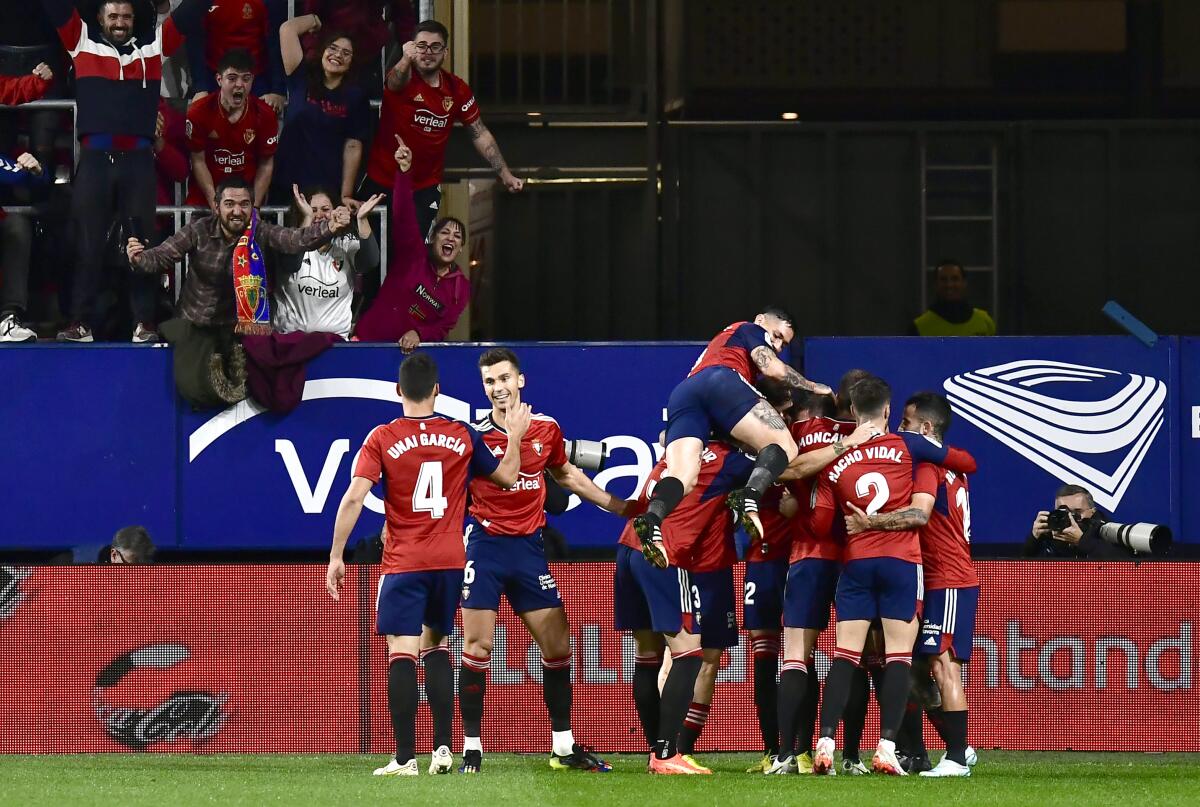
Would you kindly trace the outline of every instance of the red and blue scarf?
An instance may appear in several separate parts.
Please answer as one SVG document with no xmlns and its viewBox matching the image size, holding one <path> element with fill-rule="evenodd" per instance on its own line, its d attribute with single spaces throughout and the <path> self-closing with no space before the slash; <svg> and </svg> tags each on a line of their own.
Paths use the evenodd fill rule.
<svg viewBox="0 0 1200 807">
<path fill-rule="evenodd" d="M 259 212 L 253 208 L 250 223 L 236 244 L 232 259 L 232 272 L 237 315 L 236 333 L 246 335 L 265 335 L 271 333 L 269 302 L 265 263 L 256 239 Z"/>
</svg>

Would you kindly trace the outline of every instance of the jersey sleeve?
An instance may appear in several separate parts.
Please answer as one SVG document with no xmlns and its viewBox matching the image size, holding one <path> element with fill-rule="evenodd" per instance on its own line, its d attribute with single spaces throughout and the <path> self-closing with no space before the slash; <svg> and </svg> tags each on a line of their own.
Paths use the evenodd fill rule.
<svg viewBox="0 0 1200 807">
<path fill-rule="evenodd" d="M 549 453 L 549 459 L 546 466 L 552 468 L 557 468 L 567 464 L 568 460 L 565 448 L 565 443 L 560 426 L 554 422 Z"/>
<path fill-rule="evenodd" d="M 349 109 L 345 137 L 349 139 L 354 139 L 364 143 L 370 139 L 372 113 L 369 100 L 364 92 L 359 91 L 353 95 L 348 104 Z"/>
<path fill-rule="evenodd" d="M 480 118 L 481 112 L 471 89 L 465 81 L 459 81 L 455 96 L 455 116 L 465 126 L 470 126 Z"/>
<path fill-rule="evenodd" d="M 186 115 L 185 132 L 188 149 L 193 152 L 205 152 L 207 136 L 209 129 L 202 111 L 202 101 L 197 101 L 188 108 Z"/>
<path fill-rule="evenodd" d="M 898 432 L 899 436 L 904 440 L 915 465 L 921 462 L 929 462 L 955 472 L 967 474 L 974 473 L 978 466 L 972 455 L 962 449 L 943 446 L 939 446 L 920 435 L 912 432 Z"/>
<path fill-rule="evenodd" d="M 913 477 L 913 494 L 924 493 L 936 497 L 939 481 L 937 467 L 929 463 L 921 463 L 915 467 Z"/>
<path fill-rule="evenodd" d="M 498 469 L 499 461 L 484 442 L 482 433 L 473 428 L 468 426 L 471 437 L 472 447 L 472 454 L 470 466 L 471 477 L 489 477 Z"/>
<path fill-rule="evenodd" d="M 748 352 L 759 346 L 764 345 L 770 346 L 769 335 L 765 329 L 751 321 L 741 324 L 733 333 L 727 344 L 744 348 Z"/>
<path fill-rule="evenodd" d="M 355 462 L 352 476 L 365 478 L 375 484 L 380 481 L 382 474 L 382 452 L 379 437 L 380 432 L 378 428 L 369 434 L 358 454 Z"/>
<path fill-rule="evenodd" d="M 965 450 L 951 446 L 947 448 L 946 457 L 942 463 L 942 467 L 953 472 L 963 474 L 973 474 L 977 469 L 977 463 L 973 456 Z"/>
</svg>

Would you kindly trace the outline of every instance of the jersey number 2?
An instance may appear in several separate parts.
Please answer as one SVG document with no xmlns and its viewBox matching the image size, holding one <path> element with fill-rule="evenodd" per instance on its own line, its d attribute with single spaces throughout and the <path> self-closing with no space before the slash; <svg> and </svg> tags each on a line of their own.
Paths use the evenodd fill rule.
<svg viewBox="0 0 1200 807">
<path fill-rule="evenodd" d="M 427 512 L 433 520 L 443 518 L 449 504 L 443 493 L 443 471 L 441 462 L 432 461 L 421 464 L 412 499 L 412 508 L 415 513 Z"/>
<path fill-rule="evenodd" d="M 971 539 L 971 515 L 969 497 L 967 489 L 959 487 L 955 495 L 956 503 L 962 514 L 963 535 L 967 544 L 969 544 Z"/>
<path fill-rule="evenodd" d="M 877 472 L 870 472 L 862 475 L 856 482 L 855 489 L 856 494 L 861 497 L 868 497 L 874 490 L 874 495 L 868 502 L 864 510 L 867 515 L 872 515 L 878 512 L 887 502 L 890 497 L 890 489 L 886 479 L 883 475 Z"/>
</svg>

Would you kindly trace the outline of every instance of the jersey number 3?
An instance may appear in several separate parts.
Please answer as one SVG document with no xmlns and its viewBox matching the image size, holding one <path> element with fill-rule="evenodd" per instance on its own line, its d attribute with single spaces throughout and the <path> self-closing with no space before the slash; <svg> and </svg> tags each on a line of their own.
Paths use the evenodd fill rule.
<svg viewBox="0 0 1200 807">
<path fill-rule="evenodd" d="M 448 506 L 447 500 L 443 494 L 443 474 L 442 463 L 437 461 L 429 461 L 421 464 L 412 499 L 412 508 L 414 513 L 428 512 L 432 519 L 439 519 L 444 516 Z"/>
</svg>

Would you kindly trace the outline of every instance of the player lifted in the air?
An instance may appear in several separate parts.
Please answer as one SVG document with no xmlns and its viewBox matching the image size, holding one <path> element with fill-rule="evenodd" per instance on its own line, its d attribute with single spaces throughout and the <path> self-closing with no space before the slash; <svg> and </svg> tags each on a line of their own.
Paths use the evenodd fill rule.
<svg viewBox="0 0 1200 807">
<path fill-rule="evenodd" d="M 916 492 L 907 507 L 895 512 L 884 511 L 869 515 L 855 507 L 846 518 L 847 529 L 851 534 L 869 530 L 919 530 L 925 590 L 921 627 L 915 650 L 928 663 L 941 693 L 941 707 L 929 711 L 930 719 L 948 747 L 945 757 L 933 769 L 920 772 L 923 777 L 970 777 L 967 729 L 967 699 L 962 683 L 962 664 L 970 661 L 980 586 L 970 557 L 970 506 L 967 476 L 924 462 L 916 470 L 915 490 L 936 489 L 936 497 Z M 941 445 L 952 419 L 951 407 L 944 397 L 930 391 L 912 395 L 906 403 L 900 430 L 921 435 Z M 914 738 L 919 742 L 920 712 L 915 712 Z"/>
<path fill-rule="evenodd" d="M 464 643 L 459 683 L 459 697 L 464 733 L 462 772 L 479 773 L 482 765 L 481 727 L 487 674 L 501 595 L 505 595 L 541 650 L 544 700 L 549 713 L 552 735 L 551 768 L 606 772 L 612 767 L 575 742 L 572 731 L 571 634 L 558 588 L 545 559 L 541 529 L 545 526 L 546 470 L 565 489 L 606 510 L 622 516 L 632 503 L 603 491 L 567 459 L 562 431 L 553 417 L 535 413 L 521 443 L 520 479 L 510 489 L 477 477 L 470 485 L 471 503 L 463 539 L 467 549 L 462 608 Z M 526 383 L 517 355 L 504 347 L 484 351 L 478 362 L 485 391 L 493 410 L 475 425 L 489 451 L 499 455 L 508 441 L 507 420 Z"/>
<path fill-rule="evenodd" d="M 429 772 L 441 774 L 452 771 L 453 676 L 447 642 L 458 607 L 465 561 L 461 530 L 465 511 L 467 485 L 471 477 L 486 477 L 498 485 L 509 486 L 518 481 L 521 439 L 530 426 L 530 408 L 515 399 L 509 405 L 506 421 L 508 440 L 502 459 L 498 461 L 475 428 L 435 413 L 434 406 L 439 390 L 437 366 L 429 355 L 417 352 L 401 363 L 398 386 L 405 416 L 374 428 L 355 459 L 352 481 L 338 508 L 326 581 L 327 592 L 337 601 L 344 576 L 343 551 L 370 489 L 383 479 L 385 492 L 385 540 L 382 571 L 376 603 L 378 633 L 386 636 L 389 658 L 387 696 L 397 754 L 387 765 L 373 771 L 377 775 L 416 775 L 415 730 L 418 695 L 416 663 L 419 655 L 425 667 L 425 687 L 433 717 L 434 751 Z"/>
<path fill-rule="evenodd" d="M 819 775 L 833 770 L 834 734 L 846 704 L 854 668 L 859 662 L 872 620 L 881 619 L 884 634 L 886 663 L 881 694 L 881 736 L 872 765 L 877 773 L 906 775 L 896 758 L 895 741 L 907 700 L 913 643 L 917 632 L 916 612 L 922 596 L 920 545 L 916 531 L 892 532 L 870 530 L 849 537 L 835 595 L 837 644 L 826 686 L 820 721 L 820 738 L 814 753 L 813 770 Z M 828 534 L 837 512 L 856 504 L 868 515 L 907 506 L 912 499 L 914 462 L 927 461 L 944 464 L 948 450 L 917 434 L 881 434 L 842 456 L 819 474 L 813 518 L 814 532 Z M 855 383 L 850 392 L 853 413 L 859 422 L 869 421 L 885 429 L 890 412 L 890 389 L 884 380 L 871 377 Z M 919 491 L 932 495 L 933 489 Z"/>
<path fill-rule="evenodd" d="M 777 307 L 766 307 L 750 322 L 733 323 L 711 340 L 687 377 L 674 388 L 667 403 L 666 472 L 655 489 L 647 511 L 633 522 L 646 559 L 661 569 L 667 565 L 661 546 L 661 524 L 693 487 L 701 470 L 701 454 L 713 433 L 730 436 L 757 456 L 745 488 L 735 492 L 728 499 L 751 538 L 761 539 L 762 529 L 757 513 L 759 500 L 796 455 L 796 447 L 782 418 L 753 385 L 757 375 L 781 380 L 796 388 L 828 394 L 829 387 L 811 382 L 781 360 L 778 354 L 794 337 L 793 317 Z"/>
</svg>

